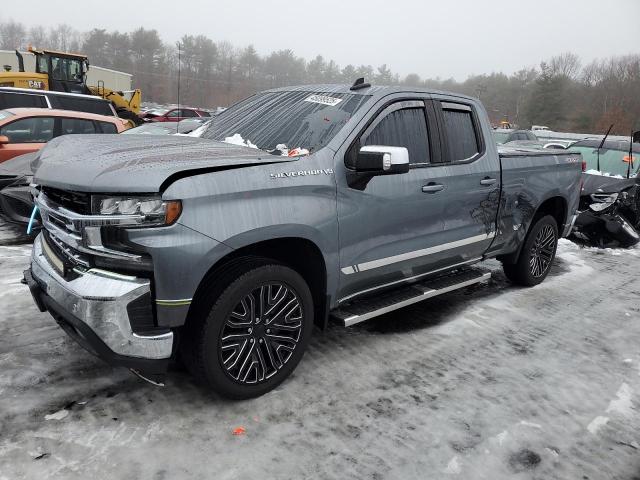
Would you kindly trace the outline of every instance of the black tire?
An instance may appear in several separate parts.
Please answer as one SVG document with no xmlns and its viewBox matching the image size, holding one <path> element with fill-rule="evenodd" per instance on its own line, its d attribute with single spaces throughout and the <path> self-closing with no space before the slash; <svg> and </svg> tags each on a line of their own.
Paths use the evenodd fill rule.
<svg viewBox="0 0 640 480">
<path fill-rule="evenodd" d="M 503 270 L 508 279 L 516 284 L 524 286 L 533 286 L 542 282 L 547 276 L 555 257 L 558 241 L 558 228 L 556 220 L 549 214 L 538 219 L 530 228 L 525 238 L 523 246 L 517 261 L 513 263 L 503 263 Z"/>
<path fill-rule="evenodd" d="M 211 289 L 215 297 L 208 308 L 201 309 L 201 318 L 196 318 L 187 331 L 181 347 L 186 366 L 194 376 L 219 394 L 232 399 L 247 399 L 262 395 L 275 388 L 291 374 L 303 356 L 311 336 L 313 325 L 313 300 L 308 285 L 298 273 L 290 268 L 267 260 L 252 259 L 240 263 L 216 280 L 217 287 Z"/>
<path fill-rule="evenodd" d="M 123 108 L 116 108 L 116 112 L 119 118 L 126 120 L 130 120 L 136 127 L 144 123 L 144 121 L 140 117 L 131 111 Z"/>
</svg>

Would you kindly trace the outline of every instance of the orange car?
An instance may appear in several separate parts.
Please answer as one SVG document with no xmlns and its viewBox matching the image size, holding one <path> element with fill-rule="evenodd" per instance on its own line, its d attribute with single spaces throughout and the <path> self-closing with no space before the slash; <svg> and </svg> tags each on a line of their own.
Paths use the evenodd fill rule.
<svg viewBox="0 0 640 480">
<path fill-rule="evenodd" d="M 74 111 L 36 108 L 14 108 L 10 109 L 0 110 L 0 163 L 19 155 L 33 152 L 39 150 L 51 139 L 65 134 L 113 134 L 123 132 L 127 127 L 126 121 L 117 117 L 113 117 Z"/>
</svg>

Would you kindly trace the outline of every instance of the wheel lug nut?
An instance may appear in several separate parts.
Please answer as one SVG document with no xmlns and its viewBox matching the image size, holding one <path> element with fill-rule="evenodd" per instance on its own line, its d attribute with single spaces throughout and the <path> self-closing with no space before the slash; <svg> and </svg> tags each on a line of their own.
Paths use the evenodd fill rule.
<svg viewBox="0 0 640 480">
<path fill-rule="evenodd" d="M 268 328 L 266 331 L 267 334 L 270 334 L 271 332 L 270 328 L 269 330 Z"/>
<path fill-rule="evenodd" d="M 254 343 L 254 339 L 252 337 L 250 340 L 250 343 Z"/>
<path fill-rule="evenodd" d="M 249 328 L 248 331 L 249 334 L 253 333 L 252 332 L 252 328 Z"/>
<path fill-rule="evenodd" d="M 259 341 L 259 343 L 263 343 L 263 339 L 261 338 Z"/>
</svg>

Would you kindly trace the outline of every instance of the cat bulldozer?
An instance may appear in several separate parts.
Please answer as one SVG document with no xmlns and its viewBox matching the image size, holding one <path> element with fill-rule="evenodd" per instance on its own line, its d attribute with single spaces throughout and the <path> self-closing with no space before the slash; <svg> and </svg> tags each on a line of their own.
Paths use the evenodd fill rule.
<svg viewBox="0 0 640 480">
<path fill-rule="evenodd" d="M 136 125 L 141 123 L 139 116 L 141 100 L 141 93 L 139 89 L 127 91 L 116 91 L 105 87 L 104 82 L 100 81 L 94 86 L 87 86 L 86 78 L 89 67 L 89 61 L 86 55 L 46 50 L 39 50 L 29 47 L 28 51 L 35 56 L 35 72 L 25 72 L 23 55 L 17 50 L 15 51 L 18 61 L 18 72 L 9 70 L 0 73 L 0 86 L 46 90 L 93 95 L 98 96 L 111 101 L 118 115 Z"/>
</svg>

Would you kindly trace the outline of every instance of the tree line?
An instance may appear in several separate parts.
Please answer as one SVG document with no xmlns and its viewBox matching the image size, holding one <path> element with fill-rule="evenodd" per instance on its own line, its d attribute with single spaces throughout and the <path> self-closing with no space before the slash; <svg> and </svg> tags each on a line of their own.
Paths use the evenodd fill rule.
<svg viewBox="0 0 640 480">
<path fill-rule="evenodd" d="M 614 123 L 613 134 L 627 135 L 633 127 L 640 128 L 640 53 L 595 60 L 585 65 L 573 53 L 563 53 L 542 62 L 536 67 L 524 68 L 512 74 L 497 72 L 471 76 L 460 82 L 453 79 L 423 78 L 415 73 L 402 77 L 383 64 L 375 68 L 370 65 L 341 65 L 320 55 L 310 60 L 299 57 L 290 48 L 262 55 L 251 45 L 239 48 L 226 41 L 216 42 L 203 35 L 185 35 L 175 44 L 164 42 L 157 30 L 141 28 L 130 32 L 123 32 L 94 29 L 88 32 L 80 32 L 64 24 L 49 28 L 39 26 L 27 27 L 20 23 L 9 20 L 0 22 L 0 49 L 24 48 L 28 46 L 86 53 L 92 64 L 133 74 L 134 87 L 142 89 L 144 100 L 164 104 L 177 102 L 178 64 L 180 68 L 180 103 L 203 107 L 226 106 L 259 90 L 297 84 L 320 83 L 350 83 L 361 76 L 377 85 L 395 84 L 451 91 L 479 97 L 484 104 L 492 121 L 497 124 L 503 119 L 527 129 L 533 124 L 544 125 L 559 131 L 600 133 Z"/>
</svg>

